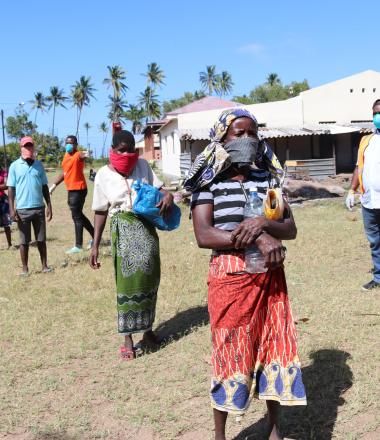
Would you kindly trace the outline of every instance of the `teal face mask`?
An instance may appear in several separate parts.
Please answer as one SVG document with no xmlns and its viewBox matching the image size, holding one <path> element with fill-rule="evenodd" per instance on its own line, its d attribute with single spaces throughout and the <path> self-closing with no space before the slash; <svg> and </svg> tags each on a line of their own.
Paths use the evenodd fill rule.
<svg viewBox="0 0 380 440">
<path fill-rule="evenodd" d="M 374 124 L 377 129 L 380 129 L 380 114 L 378 113 L 376 113 L 373 117 L 373 122 Z"/>
<path fill-rule="evenodd" d="M 66 144 L 65 149 L 67 153 L 72 153 L 74 148 L 72 144 Z"/>
</svg>

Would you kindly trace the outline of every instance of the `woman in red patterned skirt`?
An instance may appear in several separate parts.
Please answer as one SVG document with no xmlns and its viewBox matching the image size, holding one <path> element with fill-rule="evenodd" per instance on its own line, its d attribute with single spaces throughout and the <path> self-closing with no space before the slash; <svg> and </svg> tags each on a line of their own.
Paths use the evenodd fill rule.
<svg viewBox="0 0 380 440">
<path fill-rule="evenodd" d="M 260 217 L 244 219 L 243 212 L 247 193 L 254 187 L 263 200 L 268 187 L 280 181 L 282 170 L 277 159 L 265 142 L 258 139 L 258 127 L 256 119 L 244 109 L 224 111 L 211 132 L 212 142 L 197 159 L 184 186 L 192 192 L 192 213 L 195 234 L 199 247 L 212 249 L 208 280 L 208 306 L 210 317 L 213 351 L 212 358 L 213 372 L 210 395 L 214 414 L 216 440 L 225 440 L 225 427 L 228 413 L 242 416 L 248 407 L 252 397 L 267 401 L 269 420 L 268 439 L 273 440 L 281 439 L 278 427 L 278 405 L 306 405 L 306 398 L 297 351 L 296 333 L 289 302 L 283 265 L 285 250 L 280 240 L 295 239 L 297 230 L 289 207 L 286 203 L 283 219 L 275 221 Z M 255 243 L 265 258 L 266 273 L 249 273 L 245 271 L 244 249 Z"/>
</svg>

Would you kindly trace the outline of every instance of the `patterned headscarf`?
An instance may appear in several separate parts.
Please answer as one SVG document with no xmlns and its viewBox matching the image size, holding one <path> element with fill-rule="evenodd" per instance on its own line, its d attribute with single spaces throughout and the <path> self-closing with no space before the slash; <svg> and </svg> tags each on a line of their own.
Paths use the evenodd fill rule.
<svg viewBox="0 0 380 440">
<path fill-rule="evenodd" d="M 247 117 L 254 121 L 257 126 L 257 120 L 250 112 L 242 108 L 236 108 L 223 111 L 210 131 L 210 135 L 211 143 L 207 145 L 204 151 L 197 156 L 192 166 L 184 183 L 184 188 L 189 191 L 194 192 L 214 181 L 215 177 L 230 166 L 229 154 L 225 151 L 222 143 L 230 125 L 236 118 Z M 264 139 L 260 140 L 255 163 L 256 167 L 263 170 L 269 171 L 271 179 L 275 181 L 276 186 L 282 185 L 284 174 L 282 167 L 278 159 Z"/>
</svg>

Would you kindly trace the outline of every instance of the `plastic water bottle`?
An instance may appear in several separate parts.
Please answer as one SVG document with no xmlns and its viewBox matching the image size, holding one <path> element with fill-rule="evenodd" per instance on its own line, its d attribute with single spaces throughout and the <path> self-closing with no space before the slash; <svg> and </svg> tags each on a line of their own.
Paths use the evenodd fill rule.
<svg viewBox="0 0 380 440">
<path fill-rule="evenodd" d="M 245 256 L 246 272 L 251 273 L 263 273 L 267 271 L 267 269 L 265 266 L 265 260 L 261 252 L 255 244 L 245 249 Z M 249 198 L 244 207 L 244 218 L 254 218 L 263 215 L 262 202 L 257 193 L 257 188 L 250 188 Z"/>
</svg>

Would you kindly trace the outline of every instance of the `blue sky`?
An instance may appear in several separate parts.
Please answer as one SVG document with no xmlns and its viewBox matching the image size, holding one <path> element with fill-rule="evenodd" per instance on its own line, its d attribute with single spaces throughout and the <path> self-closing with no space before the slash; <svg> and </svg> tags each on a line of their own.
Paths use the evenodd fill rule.
<svg viewBox="0 0 380 440">
<path fill-rule="evenodd" d="M 1 40 L 0 105 L 6 117 L 13 114 L 19 102 L 23 102 L 27 112 L 31 109 L 29 102 L 38 91 L 48 94 L 50 86 L 57 85 L 69 95 L 70 87 L 82 75 L 90 76 L 96 89 L 95 100 L 83 111 L 80 136 L 81 143 L 87 143 L 83 123 L 90 122 L 89 140 L 90 146 L 100 152 L 102 144 L 102 136 L 97 126 L 106 119 L 109 92 L 101 82 L 107 75 L 106 65 L 119 65 L 127 72 L 128 102 L 134 104 L 146 85 L 145 73 L 148 63 L 157 62 L 166 74 L 166 85 L 157 91 L 161 101 L 180 97 L 184 92 L 200 89 L 199 72 L 204 71 L 207 65 L 216 65 L 217 71 L 228 70 L 235 84 L 232 95 L 247 93 L 256 86 L 264 82 L 268 73 L 276 72 L 285 83 L 307 79 L 312 87 L 369 69 L 380 71 L 380 58 L 376 54 L 378 45 L 376 28 L 378 24 L 377 2 L 346 0 L 309 2 L 292 0 L 266 2 L 242 0 L 238 2 L 205 0 L 175 1 L 141 0 L 137 2 L 128 1 L 72 0 L 20 0 L 2 2 L 0 33 Z M 61 138 L 75 131 L 76 113 L 69 105 L 68 110 L 58 109 L 56 116 L 56 134 Z M 51 130 L 52 116 L 52 112 L 38 116 L 37 122 L 39 131 L 47 132 Z"/>
</svg>

